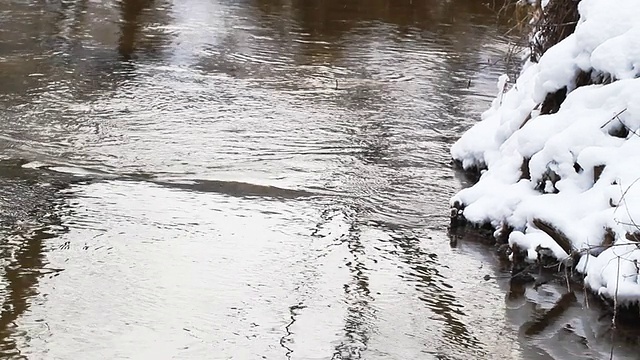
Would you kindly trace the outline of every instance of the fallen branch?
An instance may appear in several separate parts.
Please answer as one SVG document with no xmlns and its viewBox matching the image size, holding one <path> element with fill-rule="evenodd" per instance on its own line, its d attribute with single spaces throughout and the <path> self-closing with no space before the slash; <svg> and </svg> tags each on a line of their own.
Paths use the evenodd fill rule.
<svg viewBox="0 0 640 360">
<path fill-rule="evenodd" d="M 567 254 L 571 256 L 574 252 L 571 243 L 570 239 L 558 229 L 543 220 L 539 219 L 533 219 L 533 224 L 539 229 L 544 232 L 552 238 Z"/>
</svg>

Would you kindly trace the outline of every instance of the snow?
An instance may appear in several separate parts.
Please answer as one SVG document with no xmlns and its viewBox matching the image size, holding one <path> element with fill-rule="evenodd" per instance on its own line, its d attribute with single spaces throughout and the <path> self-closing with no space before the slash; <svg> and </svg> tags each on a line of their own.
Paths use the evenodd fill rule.
<svg viewBox="0 0 640 360">
<path fill-rule="evenodd" d="M 475 186 L 462 190 L 452 198 L 451 204 L 462 204 L 464 218 L 473 223 L 490 224 L 498 229 L 507 225 L 514 229 L 509 238 L 509 245 L 526 249 L 529 261 L 536 261 L 539 249 L 544 249 L 560 261 L 570 256 L 546 233 L 535 225 L 535 220 L 542 220 L 569 238 L 574 253 L 581 257 L 576 268 L 585 274 L 585 284 L 595 293 L 624 302 L 640 301 L 640 288 L 637 262 L 640 257 L 640 244 L 627 239 L 626 234 L 640 231 L 640 117 L 640 0 L 617 0 L 614 5 L 605 0 L 582 0 L 579 5 L 580 19 L 574 33 L 548 50 L 537 63 L 528 62 L 513 85 L 505 74 L 498 80 L 498 93 L 491 106 L 482 116 L 481 120 L 465 133 L 451 148 L 452 157 L 466 169 L 479 169 L 483 172 Z M 540 107 L 547 95 L 567 88 L 568 94 L 557 113 L 540 116 Z M 576 87 L 576 78 L 582 72 L 591 73 L 593 79 L 608 79 L 605 84 Z M 607 231 L 615 235 L 613 246 L 602 246 Z"/>
</svg>

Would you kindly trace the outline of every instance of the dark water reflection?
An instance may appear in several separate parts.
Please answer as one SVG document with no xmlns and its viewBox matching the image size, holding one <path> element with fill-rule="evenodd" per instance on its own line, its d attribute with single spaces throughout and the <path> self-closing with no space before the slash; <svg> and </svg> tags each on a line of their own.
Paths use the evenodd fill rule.
<svg viewBox="0 0 640 360">
<path fill-rule="evenodd" d="M 51 268 L 46 262 L 44 252 L 47 248 L 46 241 L 66 233 L 69 229 L 62 223 L 61 216 L 66 213 L 68 208 L 61 193 L 64 189 L 69 187 L 69 178 L 55 174 L 43 174 L 37 171 L 22 168 L 23 163 L 18 161 L 0 161 L 0 235 L 2 239 L 0 254 L 2 261 L 3 304 L 0 316 L 0 348 L 4 356 L 17 356 L 19 352 L 14 335 L 20 332 L 15 322 L 28 311 L 35 297 L 39 295 L 38 284 L 40 278 L 46 276 L 54 276 L 63 269 Z"/>
<path fill-rule="evenodd" d="M 486 251 L 465 243 L 451 249 L 447 232 L 449 197 L 463 184 L 450 167 L 448 147 L 480 115 L 495 91 L 494 81 L 507 67 L 499 61 L 512 39 L 502 36 L 508 28 L 481 2 L 424 0 L 387 1 L 217 0 L 137 0 L 105 1 L 7 1 L 0 4 L 0 224 L 2 265 L 0 330 L 2 355 L 8 358 L 54 358 L 437 359 L 578 357 L 571 344 L 585 342 L 554 333 L 562 322 L 528 336 L 520 331 L 550 300 L 523 289 L 521 296 L 504 298 L 509 289 L 503 281 L 484 281 L 486 273 L 500 279 L 504 273 Z M 600 329 L 585 337 L 592 358 L 605 353 L 608 343 Z M 569 307 L 568 323 L 577 322 L 578 300 Z M 633 351 L 626 342 L 619 344 L 619 358 Z"/>
</svg>

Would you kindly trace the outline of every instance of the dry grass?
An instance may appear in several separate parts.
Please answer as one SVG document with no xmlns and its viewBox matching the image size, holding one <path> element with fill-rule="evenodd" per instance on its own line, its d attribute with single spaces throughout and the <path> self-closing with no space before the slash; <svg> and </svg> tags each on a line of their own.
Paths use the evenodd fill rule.
<svg viewBox="0 0 640 360">
<path fill-rule="evenodd" d="M 532 26 L 534 30 L 534 34 L 530 43 L 530 56 L 532 61 L 537 62 L 540 58 L 549 48 L 558 43 L 573 33 L 577 24 L 579 18 L 578 7 L 579 0 L 550 0 L 549 4 L 543 10 L 540 6 L 540 0 L 538 0 L 534 6 L 536 15 L 534 14 Z"/>
<path fill-rule="evenodd" d="M 543 8 L 540 0 L 533 0 L 505 1 L 495 0 L 488 7 L 493 11 L 500 22 L 507 23 L 509 28 L 504 35 L 513 36 L 518 39 L 510 47 L 506 60 L 508 64 L 521 60 L 523 51 L 528 50 L 528 55 L 531 61 L 538 62 L 541 56 L 550 48 L 574 32 L 579 16 L 577 6 L 580 0 L 550 0 L 547 6 Z"/>
</svg>

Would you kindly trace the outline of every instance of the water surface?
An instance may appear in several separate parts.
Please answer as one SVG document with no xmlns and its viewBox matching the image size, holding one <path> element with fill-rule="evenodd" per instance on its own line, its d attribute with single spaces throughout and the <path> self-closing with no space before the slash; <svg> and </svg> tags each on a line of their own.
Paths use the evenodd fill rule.
<svg viewBox="0 0 640 360">
<path fill-rule="evenodd" d="M 594 312 L 583 312 L 581 299 L 570 302 L 569 311 L 531 329 L 530 322 L 561 300 L 567 289 L 554 285 L 513 291 L 491 249 L 465 240 L 451 247 L 448 199 L 467 182 L 452 170 L 448 148 L 479 116 L 495 94 L 495 79 L 508 68 L 501 60 L 514 39 L 503 35 L 509 30 L 490 7 L 474 1 L 194 0 L 57 1 L 13 0 L 0 3 L 0 237 L 0 292 L 3 304 L 0 316 L 0 352 L 4 358 L 55 359 L 482 359 L 596 358 L 609 355 L 608 324 Z M 633 350 L 622 342 L 618 358 L 633 358 Z"/>
</svg>

